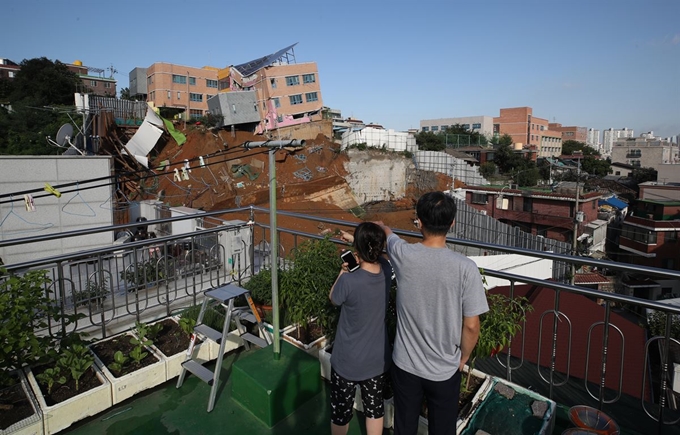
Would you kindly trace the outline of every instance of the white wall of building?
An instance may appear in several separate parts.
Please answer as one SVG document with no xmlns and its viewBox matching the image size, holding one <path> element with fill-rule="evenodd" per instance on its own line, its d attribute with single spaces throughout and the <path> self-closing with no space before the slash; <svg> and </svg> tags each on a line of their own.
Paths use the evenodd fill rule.
<svg viewBox="0 0 680 435">
<path fill-rule="evenodd" d="M 104 226 L 112 225 L 113 217 L 111 200 L 112 188 L 109 180 L 86 184 L 85 180 L 110 176 L 112 161 L 111 157 L 95 156 L 0 156 L 0 163 L 3 169 L 0 173 L 0 194 L 5 195 L 28 190 L 40 189 L 40 193 L 32 193 L 35 211 L 26 211 L 23 194 L 2 198 L 0 206 L 0 238 L 4 241 L 17 238 L 31 237 Z M 19 250 L 16 246 L 0 248 L 0 256 L 5 264 L 13 264 L 78 251 L 111 245 L 113 238 L 113 234 L 100 233 L 91 235 L 80 236 L 32 244 L 23 244 Z M 43 191 L 46 182 L 53 186 L 81 181 L 79 185 L 60 189 L 61 198 Z"/>
<path fill-rule="evenodd" d="M 412 165 L 411 159 L 395 159 L 379 153 L 366 151 L 348 150 L 349 161 L 345 165 L 348 174 L 345 178 L 357 203 L 362 204 L 368 202 L 390 200 L 402 198 L 405 194 L 407 168 Z"/>
<path fill-rule="evenodd" d="M 469 256 L 480 268 L 506 272 L 538 279 L 543 279 L 547 280 L 552 278 L 553 264 L 553 260 L 544 259 L 516 254 L 509 254 L 505 255 L 481 256 Z M 510 286 L 510 281 L 494 277 L 486 276 L 486 288 L 491 289 L 498 286 Z"/>
<path fill-rule="evenodd" d="M 449 127 L 459 124 L 464 126 L 469 130 L 478 132 L 488 138 L 493 137 L 493 117 L 489 116 L 471 116 L 469 117 L 445 118 L 422 120 L 420 122 L 420 131 L 428 131 L 437 133 L 442 131 Z"/>
<path fill-rule="evenodd" d="M 342 142 L 341 149 L 345 149 L 350 146 L 364 143 L 369 147 L 380 148 L 384 148 L 388 150 L 397 152 L 406 151 L 412 152 L 417 150 L 416 140 L 412 134 L 405 132 L 400 132 L 390 129 L 388 130 L 370 127 L 366 127 L 357 131 L 348 130 L 342 136 Z"/>
<path fill-rule="evenodd" d="M 620 129 L 614 129 L 610 128 L 603 131 L 602 146 L 602 150 L 603 154 L 607 155 L 611 154 L 614 143 L 617 139 L 624 138 L 630 138 L 634 137 L 634 130 L 626 128 Z"/>
</svg>

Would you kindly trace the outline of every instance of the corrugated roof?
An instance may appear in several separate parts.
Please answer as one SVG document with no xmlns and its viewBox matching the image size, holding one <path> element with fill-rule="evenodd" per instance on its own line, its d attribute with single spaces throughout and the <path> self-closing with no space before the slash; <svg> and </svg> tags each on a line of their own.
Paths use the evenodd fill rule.
<svg viewBox="0 0 680 435">
<path fill-rule="evenodd" d="M 285 53 L 294 47 L 298 43 L 295 43 L 269 55 L 238 65 L 233 67 L 240 72 L 244 76 L 249 76 L 255 72 L 265 67 L 270 65 L 284 56 Z"/>
</svg>

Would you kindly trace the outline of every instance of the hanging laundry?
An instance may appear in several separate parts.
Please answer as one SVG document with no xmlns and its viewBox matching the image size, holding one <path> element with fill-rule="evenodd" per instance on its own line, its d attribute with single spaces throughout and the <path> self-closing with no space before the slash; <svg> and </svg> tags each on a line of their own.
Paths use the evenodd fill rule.
<svg viewBox="0 0 680 435">
<path fill-rule="evenodd" d="M 201 167 L 205 167 L 205 162 L 203 156 L 199 156 L 199 160 L 200 164 Z"/>
<path fill-rule="evenodd" d="M 184 170 L 191 172 L 191 170 L 189 162 L 186 158 L 184 161 Z"/>
<path fill-rule="evenodd" d="M 181 177 L 178 168 L 175 168 L 174 171 L 174 181 L 181 181 Z"/>
<path fill-rule="evenodd" d="M 188 172 L 190 172 L 190 170 L 188 171 L 186 167 L 182 169 L 182 179 L 185 180 L 189 180 L 189 176 Z"/>
</svg>

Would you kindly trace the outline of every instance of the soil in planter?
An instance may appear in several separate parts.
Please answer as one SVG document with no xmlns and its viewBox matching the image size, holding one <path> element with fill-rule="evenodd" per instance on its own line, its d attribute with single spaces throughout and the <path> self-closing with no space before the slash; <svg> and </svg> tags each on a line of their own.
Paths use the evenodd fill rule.
<svg viewBox="0 0 680 435">
<path fill-rule="evenodd" d="M 309 344 L 325 335 L 321 327 L 316 322 L 312 322 L 308 324 L 307 328 L 300 328 L 296 327 L 291 331 L 286 334 L 302 343 Z"/>
<path fill-rule="evenodd" d="M 472 400 L 484 381 L 484 379 L 476 376 L 471 376 L 469 388 L 467 391 L 463 391 L 465 384 L 467 375 L 464 375 L 461 381 L 461 390 L 459 398 L 459 403 L 458 412 L 459 416 L 465 415 L 468 411 L 472 404 Z M 426 401 L 424 398 L 421 412 L 421 416 L 427 418 L 428 414 Z"/>
<path fill-rule="evenodd" d="M 4 430 L 16 423 L 34 414 L 34 410 L 29 399 L 26 395 L 20 382 L 10 387 L 0 390 L 0 430 Z"/>
<path fill-rule="evenodd" d="M 187 350 L 190 343 L 190 336 L 187 335 L 176 322 L 170 319 L 166 319 L 159 323 L 164 326 L 153 341 L 153 345 L 157 347 L 164 355 L 171 356 Z M 197 340 L 196 345 L 200 342 Z"/>
<path fill-rule="evenodd" d="M 94 344 L 91 348 L 97 355 L 102 362 L 111 372 L 117 378 L 150 365 L 158 361 L 151 351 L 147 349 L 143 350 L 149 354 L 138 364 L 130 358 L 120 373 L 112 372 L 109 366 L 114 360 L 114 355 L 117 351 L 121 351 L 125 356 L 129 356 L 130 352 L 136 346 L 130 343 L 131 335 L 123 335 L 113 339 Z"/>
<path fill-rule="evenodd" d="M 62 385 L 55 383 L 52 388 L 51 394 L 47 394 L 47 385 L 39 382 L 38 383 L 47 405 L 52 406 L 56 404 L 67 400 L 78 395 L 101 385 L 102 385 L 93 368 L 89 368 L 79 379 L 78 390 L 76 390 L 75 382 L 68 372 L 64 372 L 65 369 L 62 369 L 62 373 L 68 381 Z M 44 365 L 32 369 L 34 376 L 42 374 L 45 370 L 55 365 Z"/>
</svg>

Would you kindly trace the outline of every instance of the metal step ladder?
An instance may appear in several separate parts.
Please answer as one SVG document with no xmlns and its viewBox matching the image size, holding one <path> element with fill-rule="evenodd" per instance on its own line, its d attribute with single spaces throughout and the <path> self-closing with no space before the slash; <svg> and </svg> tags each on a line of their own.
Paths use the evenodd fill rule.
<svg viewBox="0 0 680 435">
<path fill-rule="evenodd" d="M 186 359 L 182 364 L 182 369 L 178 379 L 176 389 L 181 387 L 188 371 L 211 386 L 209 401 L 207 411 L 211 412 L 214 406 L 224 352 L 232 316 L 236 323 L 238 334 L 232 333 L 244 340 L 244 345 L 248 350 L 251 343 L 262 348 L 271 344 L 269 337 L 265 330 L 258 312 L 255 308 L 250 293 L 246 290 L 231 283 L 217 288 L 205 291 L 202 305 L 187 353 Z M 216 362 L 214 372 L 192 358 L 195 342 L 197 335 L 207 340 L 211 340 L 219 344 L 220 348 Z M 226 308 L 225 318 L 222 332 L 217 331 L 202 323 L 206 311 L 216 304 L 220 304 Z M 264 339 L 248 332 L 242 322 L 256 323 Z M 242 294 L 248 303 L 248 307 L 234 307 L 234 300 Z"/>
</svg>

